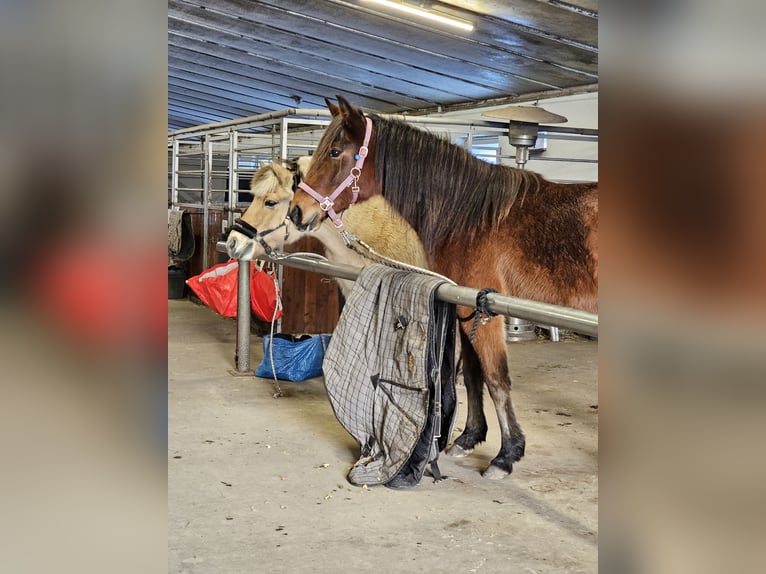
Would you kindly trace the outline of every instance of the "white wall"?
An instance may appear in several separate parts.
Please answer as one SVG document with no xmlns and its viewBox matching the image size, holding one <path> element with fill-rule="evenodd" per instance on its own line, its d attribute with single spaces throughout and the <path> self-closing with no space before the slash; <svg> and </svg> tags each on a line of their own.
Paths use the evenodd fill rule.
<svg viewBox="0 0 766 574">
<path fill-rule="evenodd" d="M 548 139 L 546 151 L 538 156 L 532 154 L 526 168 L 535 171 L 550 179 L 560 181 L 598 181 L 598 163 L 583 163 L 572 161 L 550 161 L 545 158 L 584 159 L 598 161 L 598 146 L 596 142 L 568 141 Z M 536 103 L 544 109 L 568 118 L 568 122 L 555 125 L 567 127 L 598 129 L 598 92 L 589 93 L 542 100 Z M 453 117 L 463 119 L 499 121 L 480 115 L 485 111 L 504 108 L 509 106 L 497 106 L 474 109 L 469 112 L 459 112 L 440 114 L 440 117 Z M 506 137 L 500 137 L 500 149 L 502 163 L 515 166 L 515 148 L 509 144 Z M 518 105 L 528 106 L 536 102 L 526 102 Z"/>
</svg>

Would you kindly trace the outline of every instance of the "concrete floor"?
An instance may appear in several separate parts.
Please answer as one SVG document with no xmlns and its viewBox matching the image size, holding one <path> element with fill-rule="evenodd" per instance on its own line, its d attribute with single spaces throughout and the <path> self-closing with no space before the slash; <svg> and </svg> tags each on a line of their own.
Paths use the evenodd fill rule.
<svg viewBox="0 0 766 574">
<path fill-rule="evenodd" d="M 439 457 L 441 471 L 454 479 L 435 484 L 426 476 L 418 487 L 406 491 L 354 487 L 345 480 L 346 471 L 358 459 L 359 447 L 334 418 L 320 378 L 301 383 L 280 383 L 286 396 L 274 400 L 272 380 L 232 376 L 236 323 L 186 300 L 170 300 L 168 343 L 169 394 L 168 507 L 169 573 L 397 573 L 442 571 L 452 573 L 593 573 L 597 571 L 598 484 L 597 479 L 597 342 L 572 338 L 556 343 L 544 340 L 509 345 L 515 409 L 527 439 L 526 455 L 506 480 L 489 481 L 479 474 L 499 449 L 499 431 L 491 401 L 486 400 L 489 438 L 468 458 Z M 253 369 L 261 359 L 261 338 L 252 337 Z M 465 389 L 458 387 L 461 407 L 456 434 L 465 420 Z"/>
</svg>

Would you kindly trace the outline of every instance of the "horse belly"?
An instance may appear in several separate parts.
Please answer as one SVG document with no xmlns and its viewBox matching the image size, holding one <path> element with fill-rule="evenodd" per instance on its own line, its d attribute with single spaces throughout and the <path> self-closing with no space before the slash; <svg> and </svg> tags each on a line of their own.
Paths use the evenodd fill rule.
<svg viewBox="0 0 766 574">
<path fill-rule="evenodd" d="M 449 277 L 458 284 L 479 289 L 490 288 L 511 296 L 591 311 L 595 311 L 597 306 L 597 285 L 590 270 L 566 261 L 560 265 L 547 265 L 541 261 L 530 258 L 511 233 L 498 233 L 485 236 L 482 240 L 460 245 L 454 244 L 443 248 L 432 259 L 433 269 Z"/>
</svg>

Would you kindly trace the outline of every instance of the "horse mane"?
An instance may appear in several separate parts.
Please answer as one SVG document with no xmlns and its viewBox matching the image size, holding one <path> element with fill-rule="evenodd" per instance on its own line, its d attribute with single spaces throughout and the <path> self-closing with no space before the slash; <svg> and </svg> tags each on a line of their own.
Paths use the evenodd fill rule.
<svg viewBox="0 0 766 574">
<path fill-rule="evenodd" d="M 519 194 L 537 191 L 542 180 L 538 174 L 506 166 L 492 165 L 473 156 L 466 150 L 441 137 L 398 120 L 386 119 L 371 113 L 374 127 L 376 179 L 381 187 L 381 192 L 393 208 L 400 212 L 418 233 L 427 252 L 432 253 L 441 245 L 453 239 L 471 237 L 496 230 L 507 217 Z"/>
<path fill-rule="evenodd" d="M 273 161 L 261 166 L 253 175 L 250 186 L 250 190 L 254 197 L 261 197 L 276 187 L 286 187 L 293 178 L 293 174 L 289 169 L 284 167 L 277 162 Z M 276 184 L 264 189 L 258 188 L 259 184 L 268 178 L 273 175 L 276 179 Z"/>
</svg>

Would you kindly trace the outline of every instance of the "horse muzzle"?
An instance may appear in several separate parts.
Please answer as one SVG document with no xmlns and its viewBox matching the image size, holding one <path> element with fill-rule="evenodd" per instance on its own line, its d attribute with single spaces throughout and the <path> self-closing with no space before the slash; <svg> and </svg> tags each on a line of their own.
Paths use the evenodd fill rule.
<svg viewBox="0 0 766 574">
<path fill-rule="evenodd" d="M 241 233 L 231 230 L 226 241 L 226 247 L 229 257 L 233 259 L 252 259 L 254 243 L 251 239 L 244 237 Z"/>
<path fill-rule="evenodd" d="M 302 232 L 314 230 L 318 222 L 318 214 L 316 214 L 306 222 L 303 221 L 304 214 L 300 206 L 295 205 L 291 210 L 289 214 L 289 218 L 297 229 Z"/>
</svg>

